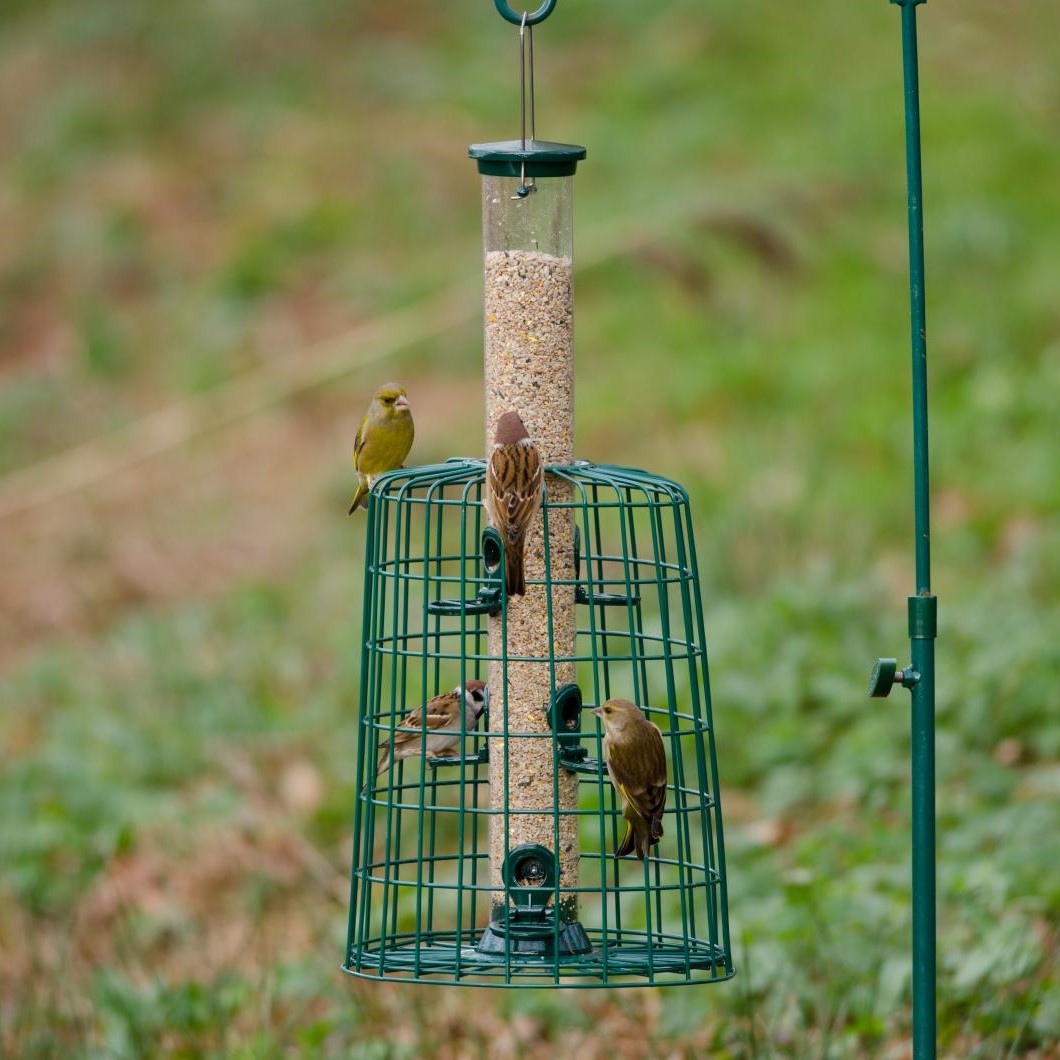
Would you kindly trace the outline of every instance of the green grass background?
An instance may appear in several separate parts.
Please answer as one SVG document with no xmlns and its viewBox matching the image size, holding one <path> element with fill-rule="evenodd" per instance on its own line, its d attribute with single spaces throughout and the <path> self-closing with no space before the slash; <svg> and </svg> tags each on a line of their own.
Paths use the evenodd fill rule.
<svg viewBox="0 0 1060 1060">
<path fill-rule="evenodd" d="M 578 453 L 664 472 L 688 486 L 696 508 L 725 813 L 737 979 L 707 990 L 504 994 L 354 983 L 340 975 L 352 809 L 363 521 L 344 518 L 353 432 L 367 395 L 386 376 L 407 382 L 418 421 L 417 463 L 478 451 L 482 432 L 478 183 L 464 145 L 515 133 L 515 37 L 486 0 L 170 0 L 8 0 L 0 9 L 0 494 L 0 811 L 0 1051 L 13 1056 L 417 1056 L 901 1057 L 909 1055 L 908 718 L 903 694 L 881 703 L 863 694 L 874 657 L 905 654 L 904 597 L 913 589 L 907 291 L 898 14 L 887 2 L 565 0 L 537 36 L 539 131 L 590 148 L 577 182 Z M 945 1057 L 1052 1056 L 1060 1036 L 1057 839 L 1060 834 L 1060 15 L 1053 0 L 932 0 L 920 10 L 927 234 L 935 580 L 940 605 L 938 737 L 940 1046 Z M 339 368 L 187 432 L 143 461 L 143 418 L 164 409 L 194 418 L 217 397 L 277 377 L 331 342 Z M 391 352 L 368 325 L 403 310 L 425 325 L 423 339 Z M 447 297 L 467 309 L 454 326 L 431 329 L 431 309 Z M 87 475 L 64 479 L 67 452 Z"/>
</svg>

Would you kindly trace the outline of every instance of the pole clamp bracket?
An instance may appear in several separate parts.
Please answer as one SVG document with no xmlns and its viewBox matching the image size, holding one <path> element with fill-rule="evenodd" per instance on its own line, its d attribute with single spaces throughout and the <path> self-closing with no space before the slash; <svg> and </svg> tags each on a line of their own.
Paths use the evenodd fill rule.
<svg viewBox="0 0 1060 1060">
<path fill-rule="evenodd" d="M 913 640 L 931 640 L 937 638 L 937 597 L 932 594 L 928 593 L 923 595 L 909 596 L 908 601 L 908 616 L 909 638 Z"/>
</svg>

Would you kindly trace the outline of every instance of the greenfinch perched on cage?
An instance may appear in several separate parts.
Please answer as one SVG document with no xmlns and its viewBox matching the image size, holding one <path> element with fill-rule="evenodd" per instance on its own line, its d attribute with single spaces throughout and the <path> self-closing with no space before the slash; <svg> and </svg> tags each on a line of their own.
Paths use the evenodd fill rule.
<svg viewBox="0 0 1060 1060">
<path fill-rule="evenodd" d="M 506 573 L 505 577 L 508 596 L 525 595 L 524 549 L 527 532 L 542 503 L 543 469 L 540 457 L 518 413 L 510 410 L 499 418 L 486 472 L 484 504 L 492 524 L 504 539 Z"/>
<path fill-rule="evenodd" d="M 349 515 L 366 502 L 367 495 L 377 477 L 385 472 L 402 466 L 414 441 L 414 426 L 410 406 L 405 389 L 396 383 L 386 383 L 377 390 L 364 416 L 356 437 L 354 449 L 354 464 L 359 476 L 359 483 L 349 510 Z"/>
<path fill-rule="evenodd" d="M 663 837 L 663 820 L 667 791 L 667 772 L 664 745 L 660 729 L 647 718 L 638 706 L 626 700 L 611 699 L 592 711 L 601 720 L 604 728 L 603 755 L 612 784 L 623 801 L 623 815 L 626 821 L 626 831 L 614 854 L 616 858 L 634 853 L 641 862 L 648 856 L 650 848 Z"/>
</svg>

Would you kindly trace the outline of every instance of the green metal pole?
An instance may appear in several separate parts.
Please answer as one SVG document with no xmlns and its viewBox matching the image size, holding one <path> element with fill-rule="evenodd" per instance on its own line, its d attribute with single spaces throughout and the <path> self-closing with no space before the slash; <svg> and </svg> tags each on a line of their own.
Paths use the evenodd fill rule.
<svg viewBox="0 0 1060 1060">
<path fill-rule="evenodd" d="M 916 577 L 916 595 L 909 597 L 909 630 L 913 676 L 911 712 L 913 969 L 913 1060 L 933 1060 L 936 1056 L 936 891 L 935 868 L 935 649 L 937 602 L 930 588 L 930 546 L 927 363 L 920 123 L 916 7 L 926 0 L 891 0 L 901 6 L 904 76 L 910 269 Z"/>
<path fill-rule="evenodd" d="M 926 371 L 926 328 L 921 153 L 916 7 L 926 0 L 891 0 L 902 5 L 902 25 L 906 139 L 912 343 L 914 442 L 914 470 L 917 594 L 930 593 L 930 563 L 927 384 Z"/>
</svg>

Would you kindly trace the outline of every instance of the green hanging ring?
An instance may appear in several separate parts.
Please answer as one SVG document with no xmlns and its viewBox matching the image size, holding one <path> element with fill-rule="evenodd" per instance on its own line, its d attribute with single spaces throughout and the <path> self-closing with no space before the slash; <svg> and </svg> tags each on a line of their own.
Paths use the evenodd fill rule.
<svg viewBox="0 0 1060 1060">
<path fill-rule="evenodd" d="M 524 13 L 516 13 L 505 0 L 494 0 L 497 11 L 504 19 L 517 26 L 522 26 L 525 14 L 525 25 L 531 26 L 541 22 L 551 14 L 556 6 L 557 0 L 544 0 L 538 10 L 531 14 Z"/>
</svg>

